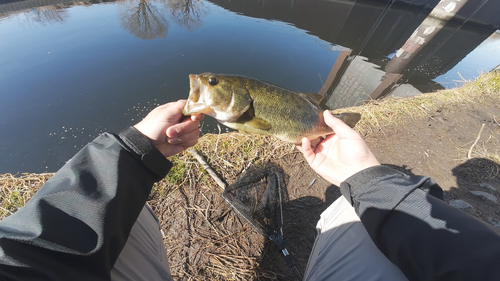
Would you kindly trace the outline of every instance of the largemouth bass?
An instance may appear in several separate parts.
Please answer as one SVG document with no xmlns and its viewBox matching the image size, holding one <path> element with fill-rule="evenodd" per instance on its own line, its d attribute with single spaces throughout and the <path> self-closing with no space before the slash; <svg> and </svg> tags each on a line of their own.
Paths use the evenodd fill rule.
<svg viewBox="0 0 500 281">
<path fill-rule="evenodd" d="M 188 99 L 183 111 L 183 115 L 192 115 L 202 113 L 213 117 L 226 126 L 238 130 L 253 133 L 274 136 L 284 141 L 297 144 L 301 144 L 303 136 L 312 139 L 333 133 L 332 129 L 325 124 L 322 112 L 324 111 L 319 105 L 322 98 L 320 95 L 302 93 L 289 90 L 270 83 L 247 77 L 234 75 L 221 75 L 209 73 L 205 73 L 197 75 L 190 74 L 190 91 Z M 353 128 L 362 116 L 357 113 L 344 113 L 334 115 Z"/>
</svg>

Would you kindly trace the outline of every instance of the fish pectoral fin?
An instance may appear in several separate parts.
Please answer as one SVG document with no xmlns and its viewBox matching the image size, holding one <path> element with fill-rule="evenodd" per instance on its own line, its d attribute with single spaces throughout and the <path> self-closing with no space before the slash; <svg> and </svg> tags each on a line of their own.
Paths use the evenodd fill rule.
<svg viewBox="0 0 500 281">
<path fill-rule="evenodd" d="M 333 114 L 335 117 L 340 119 L 346 124 L 352 128 L 356 125 L 361 118 L 361 114 L 357 113 L 343 113 L 339 114 Z"/>
<path fill-rule="evenodd" d="M 245 122 L 245 125 L 261 130 L 265 130 L 266 131 L 270 129 L 271 129 L 271 124 L 266 121 L 256 117 L 252 118 L 252 119 Z"/>
</svg>

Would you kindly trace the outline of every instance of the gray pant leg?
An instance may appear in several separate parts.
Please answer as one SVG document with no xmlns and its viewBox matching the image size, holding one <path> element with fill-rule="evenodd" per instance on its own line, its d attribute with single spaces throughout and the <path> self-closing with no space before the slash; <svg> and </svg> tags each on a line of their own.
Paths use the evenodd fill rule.
<svg viewBox="0 0 500 281">
<path fill-rule="evenodd" d="M 172 280 L 169 268 L 166 251 L 163 242 L 160 227 L 159 220 L 149 206 L 145 205 L 132 228 L 130 235 L 111 272 L 111 280 L 115 281 L 136 280 L 134 281 L 143 280 L 153 281 L 160 280 Z"/>
<path fill-rule="evenodd" d="M 359 218 L 352 207 L 342 195 L 322 213 L 317 225 L 318 233 L 307 266 L 304 280 L 364 280 L 407 280 L 403 273 L 380 252 L 369 236 Z"/>
</svg>

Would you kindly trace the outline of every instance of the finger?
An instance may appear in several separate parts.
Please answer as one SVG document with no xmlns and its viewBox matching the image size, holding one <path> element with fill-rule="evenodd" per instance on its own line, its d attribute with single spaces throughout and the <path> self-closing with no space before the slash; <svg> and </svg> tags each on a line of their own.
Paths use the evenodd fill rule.
<svg viewBox="0 0 500 281">
<path fill-rule="evenodd" d="M 159 112 L 156 116 L 157 121 L 166 122 L 176 123 L 178 122 L 183 118 L 182 111 L 186 103 L 186 100 L 178 100 L 178 101 L 165 104 L 158 107 L 154 110 L 158 110 Z"/>
<path fill-rule="evenodd" d="M 171 144 L 169 147 L 169 156 L 177 154 L 187 149 L 188 148 L 193 146 L 197 144 L 198 138 L 193 138 L 186 141 L 184 141 L 178 144 Z"/>
<path fill-rule="evenodd" d="M 167 108 L 169 112 L 182 110 L 184 107 L 187 101 L 188 100 L 178 100 L 178 101 L 166 103 L 159 106 L 154 109 L 155 110 L 159 110 L 163 111 Z"/>
<path fill-rule="evenodd" d="M 191 132 L 195 130 L 200 130 L 198 129 L 200 122 L 201 121 L 193 121 L 192 122 L 191 117 L 187 116 L 180 121 L 180 123 L 170 126 L 166 131 L 166 133 L 167 137 L 172 138 L 181 136 Z"/>
<path fill-rule="evenodd" d="M 307 161 L 313 154 L 314 156 L 314 151 L 312 150 L 310 140 L 306 137 L 305 136 L 302 140 L 302 144 L 300 148 L 299 147 L 299 151 L 301 151 L 306 159 Z"/>
<path fill-rule="evenodd" d="M 178 138 L 168 139 L 168 143 L 171 145 L 178 146 L 190 147 L 196 145 L 198 141 L 198 136 L 196 135 L 192 135 L 194 136 L 187 137 L 187 136 L 180 138 Z"/>
<path fill-rule="evenodd" d="M 328 126 L 332 128 L 336 135 L 337 135 L 341 138 L 350 138 L 359 136 L 357 132 L 355 131 L 341 120 L 333 116 L 331 112 L 329 110 L 325 110 L 323 114 L 325 122 Z"/>
<path fill-rule="evenodd" d="M 199 130 L 197 129 L 194 130 L 185 134 L 181 135 L 171 138 L 167 138 L 167 141 L 171 144 L 187 144 L 192 143 L 196 144 L 197 141 L 199 136 Z"/>
<path fill-rule="evenodd" d="M 178 108 L 182 109 L 184 108 L 187 101 L 186 99 L 181 99 L 179 100 L 174 103 L 176 108 L 180 109 Z"/>
<path fill-rule="evenodd" d="M 197 144 L 198 140 L 199 139 L 195 136 L 196 137 L 185 138 L 187 139 L 175 139 L 169 140 L 169 143 L 173 146 L 181 146 L 187 148 L 191 147 Z"/>
<path fill-rule="evenodd" d="M 198 140 L 198 138 L 196 137 L 192 137 L 194 138 L 191 138 L 187 141 L 186 141 L 181 144 L 186 148 L 192 147 L 193 146 L 197 144 Z"/>
<path fill-rule="evenodd" d="M 170 104 L 172 105 L 171 106 L 168 110 L 172 115 L 173 112 L 173 115 L 179 116 L 177 120 L 181 119 L 183 115 L 182 116 L 182 111 L 184 108 L 187 101 L 188 100 L 182 100 L 182 99 Z"/>
<path fill-rule="evenodd" d="M 204 118 L 204 114 L 199 114 L 197 115 L 191 115 L 191 120 L 194 121 L 200 121 Z"/>
</svg>

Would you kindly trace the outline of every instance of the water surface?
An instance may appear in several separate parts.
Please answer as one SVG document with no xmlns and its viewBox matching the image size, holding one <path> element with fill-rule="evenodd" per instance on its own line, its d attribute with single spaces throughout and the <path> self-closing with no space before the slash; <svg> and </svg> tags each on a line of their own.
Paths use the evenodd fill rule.
<svg viewBox="0 0 500 281">
<path fill-rule="evenodd" d="M 498 6 L 489 1 L 480 9 L 466 6 L 450 20 L 443 23 L 431 23 L 441 29 L 411 57 L 403 60 L 402 50 L 414 50 L 412 36 L 419 27 L 429 23 L 429 15 L 436 4 L 406 6 L 400 1 L 315 1 L 192 1 L 146 0 L 106 1 L 30 0 L 0 4 L 0 173 L 56 171 L 82 147 L 103 132 L 116 132 L 137 122 L 156 105 L 187 97 L 189 90 L 188 74 L 210 72 L 246 75 L 268 81 L 297 91 L 324 94 L 327 107 L 336 108 L 362 104 L 364 100 L 391 95 L 403 96 L 455 86 L 463 79 L 472 79 L 482 73 L 500 65 L 499 34 L 494 32 L 500 20 L 486 15 L 500 12 Z M 214 121 L 207 118 L 202 127 L 205 132 L 219 131 Z"/>
</svg>

